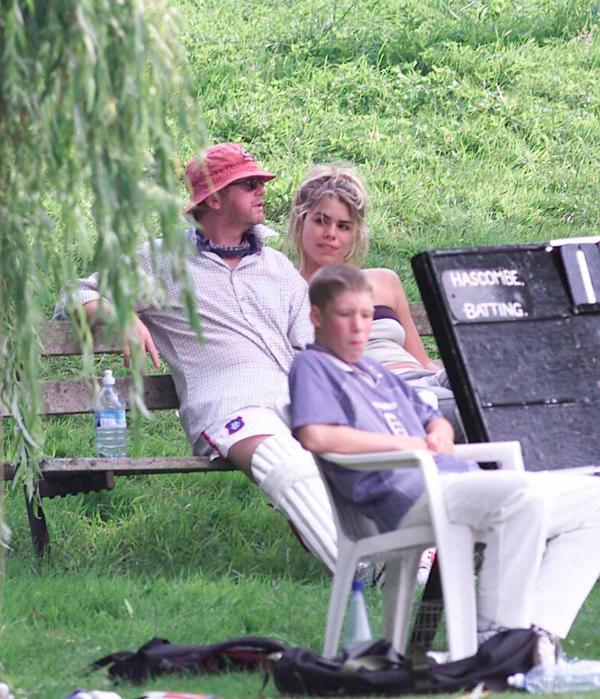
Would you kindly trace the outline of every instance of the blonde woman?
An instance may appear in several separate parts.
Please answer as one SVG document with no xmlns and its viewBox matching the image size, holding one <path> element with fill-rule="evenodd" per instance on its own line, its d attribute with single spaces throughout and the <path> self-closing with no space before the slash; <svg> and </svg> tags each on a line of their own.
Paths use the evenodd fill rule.
<svg viewBox="0 0 600 699">
<path fill-rule="evenodd" d="M 369 235 L 366 218 L 368 196 L 365 186 L 356 169 L 348 165 L 326 164 L 314 166 L 310 169 L 296 192 L 289 217 L 288 239 L 299 257 L 299 273 L 308 281 L 319 268 L 342 262 L 360 266 L 368 253 Z M 373 328 L 365 353 L 380 362 L 389 370 L 399 375 L 420 392 L 424 399 L 436 403 L 446 418 L 462 433 L 456 413 L 454 400 L 445 371 L 437 366 L 428 356 L 417 331 L 401 281 L 395 271 L 385 268 L 364 269 L 373 291 L 375 310 Z"/>
</svg>

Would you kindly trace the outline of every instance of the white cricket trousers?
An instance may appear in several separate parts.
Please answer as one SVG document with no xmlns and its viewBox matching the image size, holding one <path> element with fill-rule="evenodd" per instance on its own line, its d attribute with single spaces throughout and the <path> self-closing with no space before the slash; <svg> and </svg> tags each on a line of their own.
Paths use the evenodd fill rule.
<svg viewBox="0 0 600 699">
<path fill-rule="evenodd" d="M 500 470 L 441 475 L 441 481 L 448 517 L 451 522 L 469 526 L 475 531 L 475 540 L 486 544 L 477 593 L 478 625 L 484 627 L 493 624 L 511 628 L 527 628 L 534 624 L 562 638 L 566 636 L 580 608 L 600 575 L 600 477 L 564 472 L 521 472 Z M 428 496 L 422 495 L 401 521 L 399 527 L 429 522 Z"/>
</svg>

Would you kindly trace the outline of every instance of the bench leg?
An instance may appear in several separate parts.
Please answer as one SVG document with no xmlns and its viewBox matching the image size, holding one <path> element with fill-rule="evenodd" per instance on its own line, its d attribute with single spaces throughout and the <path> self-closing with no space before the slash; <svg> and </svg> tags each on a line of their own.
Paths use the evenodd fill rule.
<svg viewBox="0 0 600 699">
<path fill-rule="evenodd" d="M 35 552 L 40 557 L 49 555 L 49 536 L 45 516 L 43 510 L 41 498 L 34 494 L 30 499 L 25 490 L 25 499 L 32 540 Z"/>
</svg>

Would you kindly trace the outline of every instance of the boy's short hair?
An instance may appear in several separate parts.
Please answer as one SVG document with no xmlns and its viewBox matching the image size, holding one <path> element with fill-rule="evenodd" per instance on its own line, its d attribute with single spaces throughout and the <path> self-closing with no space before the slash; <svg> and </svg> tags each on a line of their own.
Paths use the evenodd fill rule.
<svg viewBox="0 0 600 699">
<path fill-rule="evenodd" d="M 321 310 L 325 309 L 326 305 L 344 291 L 349 291 L 358 293 L 365 292 L 372 292 L 372 288 L 365 275 L 360 269 L 341 263 L 321 268 L 314 274 L 309 285 L 309 298 L 311 305 L 315 306 Z"/>
</svg>

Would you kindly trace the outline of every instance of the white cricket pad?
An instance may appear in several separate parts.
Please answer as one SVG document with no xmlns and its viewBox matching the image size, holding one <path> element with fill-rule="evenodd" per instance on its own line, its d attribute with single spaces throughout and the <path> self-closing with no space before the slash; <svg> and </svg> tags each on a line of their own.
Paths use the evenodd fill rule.
<svg viewBox="0 0 600 699">
<path fill-rule="evenodd" d="M 273 505 L 278 509 L 291 521 L 309 550 L 315 555 L 333 572 L 337 556 L 336 530 L 328 497 L 318 469 L 310 452 L 304 450 L 291 434 L 277 434 L 269 437 L 260 444 L 253 454 L 251 466 L 252 473 L 257 483 Z"/>
</svg>

